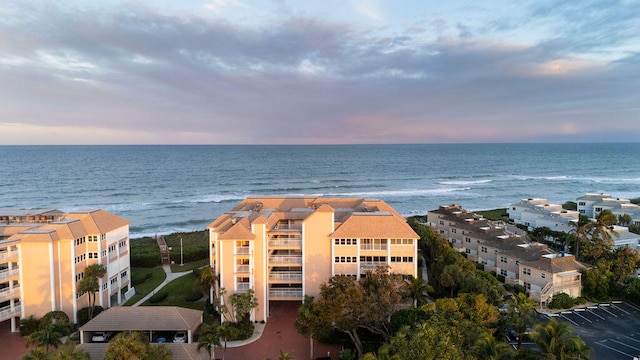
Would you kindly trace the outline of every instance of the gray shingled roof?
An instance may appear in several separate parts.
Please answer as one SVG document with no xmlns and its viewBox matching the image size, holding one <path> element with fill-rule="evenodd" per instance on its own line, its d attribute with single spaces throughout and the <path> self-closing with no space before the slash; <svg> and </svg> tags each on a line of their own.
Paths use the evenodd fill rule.
<svg viewBox="0 0 640 360">
<path fill-rule="evenodd" d="M 152 306 L 150 307 L 113 307 L 104 311 L 79 329 L 83 331 L 169 331 L 188 330 L 197 327 L 202 321 L 202 311 L 170 306 Z"/>
</svg>

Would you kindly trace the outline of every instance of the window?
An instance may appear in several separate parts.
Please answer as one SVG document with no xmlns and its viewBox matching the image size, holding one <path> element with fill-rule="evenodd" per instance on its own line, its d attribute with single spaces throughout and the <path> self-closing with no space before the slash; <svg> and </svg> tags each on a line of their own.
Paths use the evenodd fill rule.
<svg viewBox="0 0 640 360">
<path fill-rule="evenodd" d="M 582 206 L 586 206 L 586 202 L 582 201 L 581 201 L 577 203 L 579 204 L 577 205 Z"/>
<path fill-rule="evenodd" d="M 88 237 L 88 241 L 91 242 L 96 242 L 98 241 L 98 237 L 94 235 L 89 235 Z"/>
<path fill-rule="evenodd" d="M 451 230 L 452 233 L 457 233 L 457 229 L 453 228 Z"/>
<path fill-rule="evenodd" d="M 523 274 L 527 275 L 531 275 L 531 269 L 527 268 L 523 268 Z"/>
<path fill-rule="evenodd" d="M 387 250 L 387 239 L 361 239 L 360 244 L 360 249 L 363 250 Z"/>
<path fill-rule="evenodd" d="M 127 276 L 127 272 L 126 270 L 121 273 L 121 278 L 125 278 Z"/>
<path fill-rule="evenodd" d="M 101 256 L 104 257 L 108 256 L 107 255 L 107 250 L 102 250 Z"/>
<path fill-rule="evenodd" d="M 508 276 L 508 273 L 506 269 L 500 269 L 500 274 L 503 276 Z"/>
<path fill-rule="evenodd" d="M 98 257 L 98 253 L 96 252 L 92 252 L 88 253 L 89 257 L 89 259 L 97 259 Z"/>
<path fill-rule="evenodd" d="M 386 256 L 361 256 L 360 258 L 360 262 L 368 262 L 366 263 L 375 262 L 386 262 Z"/>
<path fill-rule="evenodd" d="M 465 237 L 465 241 L 468 243 L 472 242 L 470 241 L 472 240 L 468 237 Z"/>
<path fill-rule="evenodd" d="M 503 263 L 507 263 L 508 261 L 507 257 L 503 256 L 500 256 L 500 262 Z"/>
<path fill-rule="evenodd" d="M 465 251 L 467 254 L 471 254 L 471 250 L 467 248 L 466 247 Z"/>
<path fill-rule="evenodd" d="M 334 244 L 337 245 L 356 245 L 356 239 L 334 239 Z"/>
<path fill-rule="evenodd" d="M 354 256 L 336 256 L 335 259 L 335 263 L 356 263 L 356 257 Z"/>
<path fill-rule="evenodd" d="M 439 223 L 440 225 L 444 225 L 444 221 L 440 220 Z"/>
<path fill-rule="evenodd" d="M 517 267 L 519 264 L 519 260 L 516 260 L 515 263 Z"/>
<path fill-rule="evenodd" d="M 116 278 L 118 277 L 115 277 L 110 280 L 111 285 L 117 284 L 118 279 Z"/>
<path fill-rule="evenodd" d="M 105 282 L 102 287 L 103 290 L 106 290 L 108 286 L 107 282 L 106 284 Z"/>
<path fill-rule="evenodd" d="M 541 278 L 543 278 L 543 280 L 546 276 L 544 272 L 541 273 Z"/>
<path fill-rule="evenodd" d="M 488 261 L 487 260 L 483 260 L 480 262 L 484 265 L 488 265 Z"/>
<path fill-rule="evenodd" d="M 487 247 L 483 246 L 481 246 L 481 252 L 483 253 L 487 253 L 488 251 Z"/>
</svg>

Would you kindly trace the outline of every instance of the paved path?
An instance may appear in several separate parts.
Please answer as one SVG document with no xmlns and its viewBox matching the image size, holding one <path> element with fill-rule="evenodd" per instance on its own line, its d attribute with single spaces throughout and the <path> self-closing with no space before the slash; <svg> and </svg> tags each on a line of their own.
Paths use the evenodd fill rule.
<svg viewBox="0 0 640 360">
<path fill-rule="evenodd" d="M 167 284 L 172 281 L 178 278 L 188 274 L 192 272 L 191 270 L 182 272 L 172 273 L 170 265 L 163 265 L 163 270 L 165 271 L 166 277 L 164 281 L 157 287 L 152 291 L 140 300 L 131 306 L 139 306 L 147 300 L 161 289 Z"/>
</svg>

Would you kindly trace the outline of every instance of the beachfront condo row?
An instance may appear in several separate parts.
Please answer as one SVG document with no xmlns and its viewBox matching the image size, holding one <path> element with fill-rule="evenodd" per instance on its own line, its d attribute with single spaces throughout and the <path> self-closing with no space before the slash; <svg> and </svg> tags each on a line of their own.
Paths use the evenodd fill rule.
<svg viewBox="0 0 640 360">
<path fill-rule="evenodd" d="M 358 278 L 378 266 L 385 266 L 393 273 L 417 276 L 417 244 L 419 237 L 407 223 L 405 218 L 383 201 L 358 198 L 290 197 L 249 197 L 208 225 L 210 236 L 210 264 L 219 276 L 220 287 L 225 288 L 228 295 L 253 289 L 260 305 L 251 315 L 253 321 L 267 321 L 270 301 L 302 301 L 305 295 L 318 296 L 321 284 L 334 275 L 348 275 Z"/>
<path fill-rule="evenodd" d="M 438 233 L 447 238 L 456 250 L 466 253 L 468 258 L 484 265 L 486 271 L 494 271 L 505 278 L 505 282 L 512 285 L 518 284 L 524 286 L 532 298 L 545 306 L 554 294 L 565 293 L 573 297 L 581 296 L 581 270 L 586 269 L 587 265 L 577 261 L 573 255 L 564 252 L 556 253 L 543 244 L 531 242 L 526 233 L 514 226 L 500 222 L 492 222 L 473 212 L 469 212 L 457 205 L 447 205 L 428 212 L 427 221 Z"/>
<path fill-rule="evenodd" d="M 52 311 L 64 311 L 73 323 L 77 322 L 77 310 L 88 306 L 88 294 L 78 294 L 77 286 L 84 276 L 84 271 L 87 266 L 94 264 L 101 264 L 106 267 L 108 273 L 99 281 L 100 287 L 96 295 L 96 304 L 106 308 L 119 303 L 123 300 L 122 290 L 128 288 L 130 283 L 129 238 L 129 221 L 103 210 L 87 211 L 78 211 L 66 213 L 55 210 L 33 210 L 20 212 L 0 209 L 0 321 L 11 320 L 11 331 L 17 331 L 20 319 L 32 316 L 39 318 Z"/>
</svg>

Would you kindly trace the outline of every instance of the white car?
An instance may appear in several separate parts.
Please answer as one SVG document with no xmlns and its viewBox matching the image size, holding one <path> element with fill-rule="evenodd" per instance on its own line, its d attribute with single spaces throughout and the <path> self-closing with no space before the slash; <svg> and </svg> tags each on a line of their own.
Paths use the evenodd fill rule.
<svg viewBox="0 0 640 360">
<path fill-rule="evenodd" d="M 108 342 L 112 334 L 111 332 L 95 332 L 92 337 L 91 340 L 93 342 L 103 343 L 104 342 Z"/>
<path fill-rule="evenodd" d="M 186 333 L 182 331 L 176 333 L 173 339 L 173 343 L 185 343 L 186 341 Z"/>
</svg>

